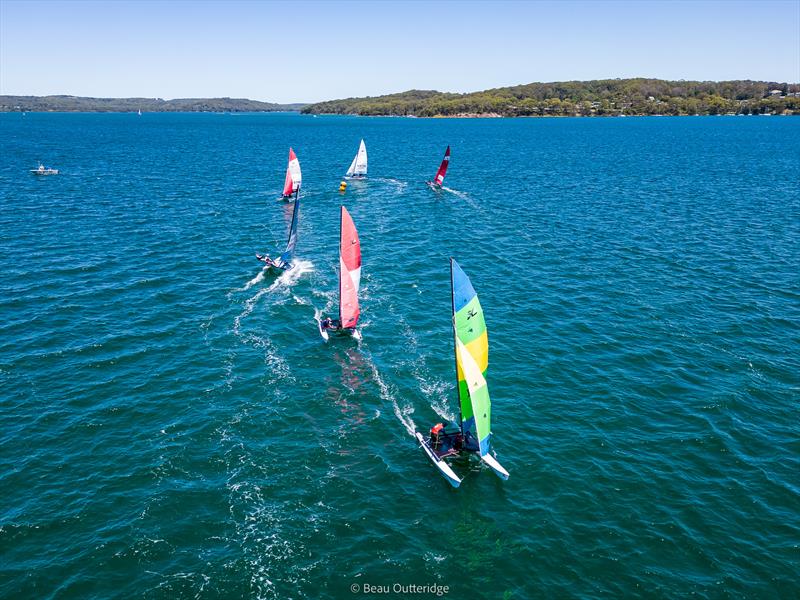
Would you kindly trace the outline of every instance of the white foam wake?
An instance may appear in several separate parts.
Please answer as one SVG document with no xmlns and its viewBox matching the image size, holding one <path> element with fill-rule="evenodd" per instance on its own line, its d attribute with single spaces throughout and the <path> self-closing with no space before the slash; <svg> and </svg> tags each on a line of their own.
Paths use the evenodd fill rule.
<svg viewBox="0 0 800 600">
<path fill-rule="evenodd" d="M 397 191 L 402 193 L 408 185 L 408 183 L 394 178 L 386 178 L 381 177 L 373 179 L 380 182 L 387 183 L 397 188 Z"/>
<path fill-rule="evenodd" d="M 442 190 L 446 191 L 453 194 L 458 197 L 464 200 L 473 208 L 477 210 L 480 209 L 479 205 L 474 201 L 468 193 L 460 191 L 444 186 L 442 186 Z"/>
<path fill-rule="evenodd" d="M 293 268 L 281 273 L 270 286 L 269 289 L 272 290 L 282 287 L 291 287 L 303 274 L 314 271 L 314 266 L 312 262 L 298 259 L 295 259 Z M 229 298 L 232 293 L 247 291 L 255 285 L 264 281 L 269 270 L 269 267 L 265 266 L 258 274 L 247 282 L 243 287 L 234 289 L 228 294 Z"/>
<path fill-rule="evenodd" d="M 294 259 L 292 268 L 281 273 L 267 289 L 269 291 L 273 291 L 282 288 L 291 288 L 303 275 L 314 271 L 314 264 L 310 261 L 298 259 Z"/>
<path fill-rule="evenodd" d="M 365 354 L 366 361 L 372 373 L 374 379 L 379 386 L 381 398 L 385 401 L 390 402 L 392 406 L 394 414 L 405 428 L 409 435 L 414 436 L 416 428 L 415 424 L 410 416 L 414 411 L 412 404 L 406 404 L 403 408 L 399 405 L 392 391 L 382 378 L 374 362 L 369 355 Z"/>
<path fill-rule="evenodd" d="M 259 283 L 264 280 L 267 271 L 269 267 L 264 267 L 257 275 L 246 283 L 244 287 L 234 290 L 238 292 L 250 290 L 249 289 L 253 286 Z"/>
<path fill-rule="evenodd" d="M 425 361 L 425 357 L 418 352 L 418 341 L 414 330 L 401 316 L 398 320 L 401 326 L 403 337 L 411 347 L 406 355 L 410 362 L 410 370 L 423 396 L 430 402 L 430 406 L 438 416 L 448 421 L 457 421 L 455 415 L 451 409 L 448 393 L 450 386 L 446 381 L 432 376 Z"/>
</svg>

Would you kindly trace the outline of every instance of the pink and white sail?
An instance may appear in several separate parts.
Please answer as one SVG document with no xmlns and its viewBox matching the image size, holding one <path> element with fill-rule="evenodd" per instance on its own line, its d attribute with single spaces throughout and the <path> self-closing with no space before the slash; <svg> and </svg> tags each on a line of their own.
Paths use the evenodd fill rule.
<svg viewBox="0 0 800 600">
<path fill-rule="evenodd" d="M 283 193 L 283 197 L 289 197 L 299 189 L 302 179 L 301 171 L 299 162 L 292 148 L 290 148 L 284 188 Z"/>
<path fill-rule="evenodd" d="M 340 307 L 340 322 L 342 328 L 352 329 L 356 327 L 360 313 L 358 299 L 358 292 L 360 284 L 361 266 L 361 254 L 360 243 L 357 231 L 352 219 L 343 205 L 341 211 L 340 258 L 340 275 L 339 279 Z"/>
</svg>

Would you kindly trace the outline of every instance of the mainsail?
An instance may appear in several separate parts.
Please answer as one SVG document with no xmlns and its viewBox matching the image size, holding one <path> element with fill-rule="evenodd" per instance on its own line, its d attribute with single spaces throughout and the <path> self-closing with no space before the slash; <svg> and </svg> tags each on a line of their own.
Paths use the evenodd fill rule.
<svg viewBox="0 0 800 600">
<path fill-rule="evenodd" d="M 340 322 L 342 328 L 356 328 L 359 316 L 358 292 L 360 283 L 361 265 L 361 256 L 360 243 L 355 225 L 347 210 L 342 205 L 341 213 L 339 293 L 340 297 Z"/>
<path fill-rule="evenodd" d="M 365 177 L 367 173 L 368 158 L 364 141 L 363 138 L 360 143 L 359 149 L 345 175 L 347 177 Z"/>
<path fill-rule="evenodd" d="M 294 203 L 292 217 L 286 249 L 279 259 L 280 263 L 285 266 L 288 265 L 293 257 L 297 241 L 297 228 L 300 203 L 300 199 L 298 197 Z"/>
<path fill-rule="evenodd" d="M 450 146 L 448 145 L 443 159 L 438 170 L 434 179 L 434 183 L 440 186 L 442 185 L 445 176 L 449 165 L 450 155 Z"/>
<path fill-rule="evenodd" d="M 282 196 L 289 197 L 299 189 L 302 178 L 299 162 L 292 148 L 290 148 L 284 188 Z"/>
<path fill-rule="evenodd" d="M 478 442 L 481 457 L 489 453 L 491 430 L 491 405 L 486 378 L 488 363 L 488 337 L 483 312 L 476 293 L 468 277 L 451 257 L 451 277 L 452 301 L 458 392 L 460 407 L 462 432 Z"/>
</svg>

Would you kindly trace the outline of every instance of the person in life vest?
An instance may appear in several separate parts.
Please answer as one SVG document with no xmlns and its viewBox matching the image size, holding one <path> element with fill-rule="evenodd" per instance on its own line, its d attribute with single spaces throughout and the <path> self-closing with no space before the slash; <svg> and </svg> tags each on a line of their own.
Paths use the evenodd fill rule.
<svg viewBox="0 0 800 600">
<path fill-rule="evenodd" d="M 256 258 L 261 261 L 265 263 L 268 266 L 277 266 L 277 264 L 267 255 L 262 255 L 256 254 Z"/>
<path fill-rule="evenodd" d="M 442 440 L 442 435 L 444 432 L 444 426 L 442 423 L 438 423 L 432 427 L 430 431 L 430 444 L 434 450 L 438 450 L 441 444 Z"/>
<path fill-rule="evenodd" d="M 329 317 L 328 317 L 320 321 L 320 325 L 322 330 L 331 329 L 340 329 L 340 324 L 338 320 L 335 320 Z"/>
</svg>

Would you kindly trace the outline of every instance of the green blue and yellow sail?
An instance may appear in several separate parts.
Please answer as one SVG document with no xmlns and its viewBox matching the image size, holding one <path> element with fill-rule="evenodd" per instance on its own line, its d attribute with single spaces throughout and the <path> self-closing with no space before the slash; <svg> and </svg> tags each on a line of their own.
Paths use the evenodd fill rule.
<svg viewBox="0 0 800 600">
<path fill-rule="evenodd" d="M 490 451 L 491 425 L 491 405 L 486 377 L 488 365 L 488 336 L 483 312 L 477 295 L 468 277 L 451 257 L 451 273 L 453 320 L 455 343 L 456 365 L 462 431 L 466 438 L 471 438 L 480 448 L 481 457 Z"/>
</svg>

